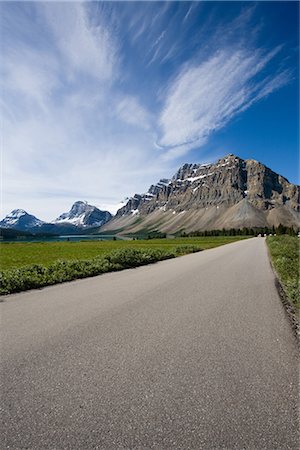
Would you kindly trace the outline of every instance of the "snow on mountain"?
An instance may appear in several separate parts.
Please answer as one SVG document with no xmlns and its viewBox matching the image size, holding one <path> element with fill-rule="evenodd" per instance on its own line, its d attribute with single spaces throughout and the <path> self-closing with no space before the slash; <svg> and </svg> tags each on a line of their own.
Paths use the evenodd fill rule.
<svg viewBox="0 0 300 450">
<path fill-rule="evenodd" d="M 135 233 L 141 230 L 159 231 L 165 233 L 186 232 L 212 229 L 272 226 L 284 225 L 297 227 L 299 223 L 299 187 L 293 184 L 258 161 L 252 160 L 244 160 L 231 153 L 214 163 L 204 164 L 183 164 L 171 179 L 162 179 L 156 184 L 151 186 L 146 194 L 136 194 L 127 201 L 117 212 L 113 220 L 102 227 L 101 231 L 125 230 L 130 233 Z"/>
<path fill-rule="evenodd" d="M 5 228 L 11 228 L 20 230 L 25 231 L 29 230 L 34 227 L 38 227 L 43 226 L 44 222 L 34 216 L 29 214 L 22 209 L 15 209 L 3 219 L 0 223 L 0 227 Z"/>
<path fill-rule="evenodd" d="M 92 227 L 100 227 L 112 218 L 112 215 L 107 211 L 103 211 L 94 206 L 90 205 L 86 202 L 81 201 L 77 201 L 72 205 L 71 210 L 67 212 L 62 214 L 55 220 L 51 223 L 58 224 L 66 224 L 66 223 L 85 228 Z"/>
<path fill-rule="evenodd" d="M 35 233 L 46 233 L 55 234 L 76 233 L 80 232 L 80 229 L 85 229 L 95 227 L 99 227 L 103 225 L 113 217 L 108 211 L 102 211 L 96 207 L 88 204 L 87 202 L 77 201 L 73 205 L 69 212 L 61 214 L 58 218 L 50 223 L 44 222 L 32 215 L 21 209 L 14 210 L 3 219 L 0 223 L 0 228 L 5 228 L 16 229 L 22 231 L 27 231 Z"/>
<path fill-rule="evenodd" d="M 150 202 L 154 198 L 163 190 L 167 188 L 171 184 L 171 180 L 165 178 L 158 181 L 155 185 L 151 185 L 146 193 L 140 195 L 136 194 L 132 197 L 128 198 L 126 203 L 123 205 L 121 207 L 117 212 L 118 215 L 130 214 L 133 215 L 140 214 L 138 209 L 140 205 L 146 202 Z"/>
</svg>

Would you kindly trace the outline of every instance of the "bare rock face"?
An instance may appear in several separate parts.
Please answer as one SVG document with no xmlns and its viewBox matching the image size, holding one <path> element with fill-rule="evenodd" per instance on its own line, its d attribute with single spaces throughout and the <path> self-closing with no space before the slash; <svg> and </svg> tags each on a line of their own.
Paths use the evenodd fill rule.
<svg viewBox="0 0 300 450">
<path fill-rule="evenodd" d="M 69 212 L 61 214 L 54 222 L 56 224 L 72 224 L 72 225 L 84 228 L 95 227 L 100 226 L 104 224 L 110 220 L 113 216 L 107 211 L 103 211 L 94 206 L 90 205 L 85 201 L 76 201 L 72 206 Z"/>
<path fill-rule="evenodd" d="M 214 164 L 184 164 L 170 180 L 162 179 L 156 185 L 152 185 L 146 194 L 136 195 L 128 201 L 126 205 L 118 211 L 115 217 L 108 225 L 112 229 L 116 221 L 120 227 L 123 219 L 125 229 L 129 224 L 130 230 L 142 228 L 145 221 L 153 229 L 175 232 L 179 230 L 194 230 L 248 226 L 267 226 L 278 225 L 279 217 L 282 224 L 290 226 L 298 226 L 299 200 L 299 187 L 290 183 L 284 178 L 262 164 L 254 160 L 244 160 L 231 153 Z M 174 223 L 174 217 L 172 219 L 173 227 L 166 224 L 170 222 L 170 213 L 175 216 L 181 214 L 182 219 Z M 139 227 L 134 226 L 133 220 L 127 220 L 134 215 L 139 217 Z M 205 210 L 207 217 L 210 211 L 210 219 L 203 219 Z M 193 224 L 188 220 L 193 216 Z M 155 227 L 155 221 L 159 222 L 159 226 Z M 151 222 L 151 216 L 155 220 Z"/>
<path fill-rule="evenodd" d="M 299 187 L 288 182 L 288 180 L 274 172 L 262 164 L 252 160 L 246 161 L 247 175 L 248 196 L 247 197 L 251 204 L 260 209 L 266 210 L 286 204 L 288 202 L 293 209 L 297 210 L 299 203 Z"/>
</svg>

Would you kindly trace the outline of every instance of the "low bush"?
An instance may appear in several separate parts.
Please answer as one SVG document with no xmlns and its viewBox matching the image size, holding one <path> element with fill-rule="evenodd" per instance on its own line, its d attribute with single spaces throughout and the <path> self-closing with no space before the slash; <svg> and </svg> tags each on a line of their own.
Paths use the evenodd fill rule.
<svg viewBox="0 0 300 450">
<path fill-rule="evenodd" d="M 101 274 L 108 272 L 131 268 L 171 258 L 192 252 L 201 251 L 200 247 L 186 245 L 188 246 L 179 246 L 172 249 L 143 249 L 131 248 L 114 250 L 109 253 L 92 259 L 82 260 L 57 261 L 46 267 L 42 265 L 36 264 L 0 272 L 0 294 L 7 294 L 42 287 L 76 279 L 84 278 Z"/>
</svg>

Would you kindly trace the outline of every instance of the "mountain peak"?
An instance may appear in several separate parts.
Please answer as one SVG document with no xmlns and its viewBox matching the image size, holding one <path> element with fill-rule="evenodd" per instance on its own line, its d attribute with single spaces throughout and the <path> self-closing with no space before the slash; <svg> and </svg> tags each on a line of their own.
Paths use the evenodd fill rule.
<svg viewBox="0 0 300 450">
<path fill-rule="evenodd" d="M 0 227 L 5 228 L 12 228 L 21 231 L 42 232 L 64 234 L 68 229 L 71 234 L 83 228 L 100 227 L 113 217 L 108 211 L 102 211 L 95 206 L 89 205 L 87 201 L 76 201 L 68 212 L 60 215 L 57 219 L 50 223 L 43 222 L 34 216 L 29 214 L 24 209 L 15 209 L 0 222 Z"/>
<path fill-rule="evenodd" d="M 75 201 L 73 205 L 73 206 L 78 205 L 88 205 L 88 202 L 87 201 L 83 201 L 79 200 L 80 201 Z"/>
<path fill-rule="evenodd" d="M 10 217 L 11 216 L 19 217 L 23 215 L 28 214 L 25 210 L 21 209 L 15 209 L 10 213 Z"/>
<path fill-rule="evenodd" d="M 112 215 L 107 211 L 103 211 L 94 206 L 89 205 L 87 201 L 76 201 L 68 212 L 61 214 L 53 223 L 59 224 L 60 223 L 66 223 L 78 226 L 85 227 L 99 227 L 111 219 Z"/>
<path fill-rule="evenodd" d="M 14 228 L 22 231 L 26 231 L 32 227 L 41 226 L 44 222 L 22 209 L 15 209 L 5 217 L 0 223 L 0 227 L 5 228 Z"/>
<path fill-rule="evenodd" d="M 141 227 L 155 229 L 164 232 L 176 232 L 182 229 L 190 230 L 213 229 L 227 227 L 231 228 L 280 225 L 279 223 L 289 226 L 296 226 L 298 220 L 299 194 L 299 187 L 290 183 L 283 177 L 277 174 L 260 162 L 250 159 L 244 160 L 231 152 L 214 163 L 205 164 L 187 163 L 183 164 L 170 180 L 164 180 L 150 187 L 147 194 L 137 195 L 117 211 L 116 218 L 111 221 L 105 229 L 113 230 L 114 222 L 121 228 L 120 219 L 133 224 L 137 221 L 137 214 L 139 219 L 135 226 L 130 227 L 126 226 L 126 231 L 135 232 Z"/>
</svg>

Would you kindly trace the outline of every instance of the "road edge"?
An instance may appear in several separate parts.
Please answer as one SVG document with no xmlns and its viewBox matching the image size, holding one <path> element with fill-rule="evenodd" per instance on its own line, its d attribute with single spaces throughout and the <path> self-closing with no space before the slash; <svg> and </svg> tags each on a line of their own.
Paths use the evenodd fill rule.
<svg viewBox="0 0 300 450">
<path fill-rule="evenodd" d="M 272 260 L 268 245 L 265 239 L 265 244 L 267 248 L 268 257 L 274 276 L 274 283 L 279 296 L 286 314 L 292 327 L 295 336 L 297 340 L 299 347 L 300 345 L 300 327 L 299 318 L 297 312 L 295 308 L 291 302 L 285 290 L 283 283 L 282 283 L 273 263 Z"/>
</svg>

